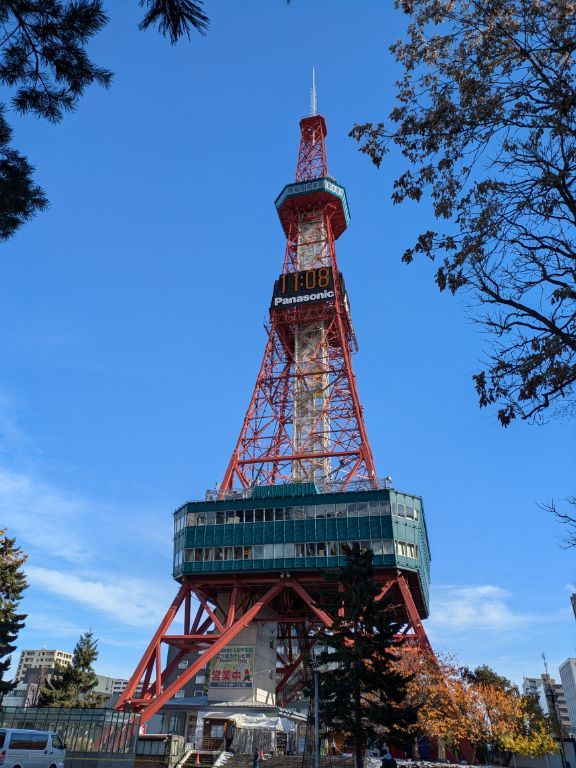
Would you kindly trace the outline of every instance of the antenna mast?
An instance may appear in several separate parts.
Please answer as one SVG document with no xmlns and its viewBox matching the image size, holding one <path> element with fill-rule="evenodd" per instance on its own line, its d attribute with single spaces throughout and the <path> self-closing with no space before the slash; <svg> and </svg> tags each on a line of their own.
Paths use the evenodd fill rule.
<svg viewBox="0 0 576 768">
<path fill-rule="evenodd" d="M 315 69 L 313 66 L 312 73 L 312 85 L 310 93 L 310 116 L 317 116 L 317 96 L 315 80 Z"/>
</svg>

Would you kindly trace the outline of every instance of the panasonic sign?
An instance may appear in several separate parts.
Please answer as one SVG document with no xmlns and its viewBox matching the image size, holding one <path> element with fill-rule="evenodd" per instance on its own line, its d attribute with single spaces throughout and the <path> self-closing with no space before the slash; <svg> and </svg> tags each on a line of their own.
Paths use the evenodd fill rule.
<svg viewBox="0 0 576 768">
<path fill-rule="evenodd" d="M 283 297 L 278 295 L 274 297 L 273 302 L 274 307 L 286 306 L 291 305 L 324 300 L 332 299 L 336 296 L 333 290 L 325 290 L 320 292 L 305 294 L 300 294 L 296 296 Z"/>
</svg>

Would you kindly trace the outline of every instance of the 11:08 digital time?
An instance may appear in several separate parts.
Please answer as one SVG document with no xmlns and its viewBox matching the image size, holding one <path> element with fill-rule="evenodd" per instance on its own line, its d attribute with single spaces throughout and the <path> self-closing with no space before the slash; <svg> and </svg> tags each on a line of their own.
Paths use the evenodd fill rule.
<svg viewBox="0 0 576 768">
<path fill-rule="evenodd" d="M 310 290 L 328 288 L 330 283 L 330 268 L 326 267 L 291 273 L 281 275 L 279 279 L 281 293 L 301 290 L 305 289 Z"/>
</svg>

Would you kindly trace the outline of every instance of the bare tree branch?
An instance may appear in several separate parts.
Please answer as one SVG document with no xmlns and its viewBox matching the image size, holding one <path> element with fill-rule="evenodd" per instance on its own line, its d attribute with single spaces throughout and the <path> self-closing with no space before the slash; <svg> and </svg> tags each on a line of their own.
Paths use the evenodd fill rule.
<svg viewBox="0 0 576 768">
<path fill-rule="evenodd" d="M 570 513 L 558 510 L 554 499 L 548 504 L 539 504 L 541 509 L 554 515 L 556 519 L 561 525 L 565 526 L 560 545 L 562 549 L 568 549 L 576 547 L 576 495 L 562 500 L 567 504 L 575 508 L 574 512 Z"/>
<path fill-rule="evenodd" d="M 419 201 L 428 193 L 443 231 L 424 231 L 401 257 L 409 264 L 418 253 L 438 262 L 435 280 L 440 290 L 466 294 L 471 315 L 493 337 L 484 366 L 473 376 L 481 407 L 497 403 L 499 420 L 505 427 L 515 418 L 540 420 L 553 413 L 573 413 L 576 406 L 576 64 L 576 5 L 574 0 L 491 0 L 396 0 L 396 5 L 410 17 L 406 36 L 390 48 L 403 70 L 389 122 L 357 124 L 350 134 L 378 167 L 393 146 L 398 147 L 409 165 L 394 182 L 393 202 Z"/>
</svg>

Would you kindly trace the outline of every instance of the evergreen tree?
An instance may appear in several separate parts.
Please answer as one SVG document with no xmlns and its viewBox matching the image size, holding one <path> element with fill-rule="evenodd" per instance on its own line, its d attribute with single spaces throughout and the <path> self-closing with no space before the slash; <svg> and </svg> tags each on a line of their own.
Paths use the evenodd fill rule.
<svg viewBox="0 0 576 768">
<path fill-rule="evenodd" d="M 106 700 L 106 696 L 95 694 L 93 690 L 97 684 L 97 677 L 92 666 L 98 657 L 97 640 L 94 639 L 92 629 L 81 635 L 74 651 L 71 666 L 60 666 L 40 690 L 38 705 L 42 707 L 54 706 L 59 707 L 98 707 Z"/>
<path fill-rule="evenodd" d="M 373 554 L 371 550 L 362 550 L 356 542 L 347 551 L 347 563 L 336 576 L 343 589 L 339 594 L 339 603 L 333 607 L 333 627 L 320 633 L 318 643 L 327 647 L 318 657 L 320 684 L 320 712 L 324 728 L 353 738 L 356 767 L 361 768 L 366 742 L 403 742 L 414 729 L 417 718 L 417 707 L 406 703 L 406 689 L 411 677 L 394 668 L 399 655 L 395 652 L 402 642 L 396 638 L 401 626 L 387 600 L 376 601 L 379 588 L 374 579 Z"/>
<path fill-rule="evenodd" d="M 14 643 L 20 630 L 24 627 L 25 614 L 18 613 L 17 609 L 23 593 L 27 586 L 26 580 L 22 567 L 27 557 L 20 548 L 15 546 L 15 538 L 7 538 L 6 529 L 0 529 L 0 702 L 5 694 L 15 687 L 15 682 L 4 681 L 4 676 L 9 668 L 11 660 L 11 653 L 16 649 Z"/>
<path fill-rule="evenodd" d="M 0 0 L 0 84 L 11 109 L 20 114 L 28 113 L 58 123 L 66 113 L 76 108 L 87 87 L 93 84 L 108 87 L 113 79 L 110 71 L 93 63 L 88 54 L 88 44 L 109 22 L 101 0 Z M 47 208 L 47 196 L 33 178 L 34 166 L 12 144 L 12 131 L 6 116 L 6 105 L 0 102 L 0 243 L 9 238 L 38 212 Z M 202 0 L 138 0 L 146 10 L 139 29 L 155 28 L 173 44 L 186 35 L 189 39 L 192 29 L 205 35 L 210 22 L 202 9 Z"/>
<path fill-rule="evenodd" d="M 472 670 L 467 667 L 461 667 L 460 672 L 463 679 L 469 683 L 486 686 L 489 685 L 501 691 L 518 693 L 518 689 L 516 685 L 512 683 L 509 679 L 502 676 L 497 673 L 487 665 L 481 665 Z"/>
</svg>

